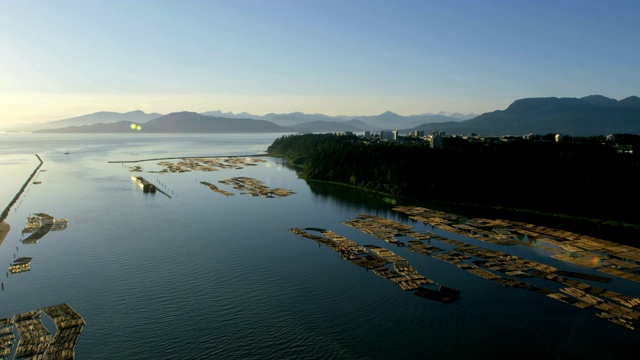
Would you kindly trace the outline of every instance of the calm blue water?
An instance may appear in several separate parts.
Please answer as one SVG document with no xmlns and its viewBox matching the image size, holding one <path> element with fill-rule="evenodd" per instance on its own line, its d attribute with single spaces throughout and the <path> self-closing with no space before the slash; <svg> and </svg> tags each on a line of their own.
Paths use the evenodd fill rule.
<svg viewBox="0 0 640 360">
<path fill-rule="evenodd" d="M 77 359 L 241 359 L 290 358 L 323 359 L 453 358 L 629 358 L 640 353 L 640 335 L 581 310 L 528 291 L 501 287 L 439 260 L 395 247 L 340 223 L 363 212 L 409 223 L 419 231 L 430 229 L 395 212 L 380 196 L 329 185 L 308 185 L 278 159 L 266 157 L 258 166 L 209 172 L 159 174 L 147 172 L 160 169 L 156 161 L 137 163 L 146 171 L 140 174 L 174 196 L 144 194 L 131 178 L 128 166 L 108 161 L 169 157 L 261 154 L 279 134 L 239 135 L 66 135 L 0 134 L 0 205 L 4 208 L 37 165 L 36 152 L 45 162 L 37 179 L 41 185 L 30 185 L 6 218 L 11 230 L 0 246 L 0 266 L 7 268 L 15 257 L 32 256 L 31 271 L 2 277 L 4 288 L 0 293 L 0 318 L 65 302 L 75 308 L 87 322 L 76 349 Z M 422 274 L 438 282 L 462 290 L 461 299 L 449 306 L 419 298 L 394 284 L 341 259 L 335 251 L 290 233 L 289 227 L 317 227 L 330 229 L 360 243 L 387 247 L 408 260 Z M 228 198 L 204 187 L 199 181 L 214 183 L 237 175 L 259 179 L 272 188 L 289 188 L 297 194 L 282 198 L 261 198 L 237 194 Z M 20 244 L 27 215 L 42 212 L 70 220 L 66 229 L 49 233 L 33 245 Z M 559 262 L 544 250 L 521 246 L 506 248 L 435 230 L 438 234 L 575 271 L 597 273 Z M 607 288 L 640 297 L 638 284 L 616 278 Z"/>
</svg>

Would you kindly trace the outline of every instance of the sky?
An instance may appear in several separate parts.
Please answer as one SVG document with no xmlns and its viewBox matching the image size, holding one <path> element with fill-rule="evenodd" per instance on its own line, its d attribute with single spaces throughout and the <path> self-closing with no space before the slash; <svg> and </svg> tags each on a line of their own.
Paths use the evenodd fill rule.
<svg viewBox="0 0 640 360">
<path fill-rule="evenodd" d="M 215 110 L 256 114 L 301 112 L 334 115 L 375 115 L 389 110 L 404 115 L 445 112 L 480 113 L 504 109 L 517 99 L 531 97 L 579 97 L 598 94 L 619 100 L 640 93 L 640 0 L 491 0 L 405 1 L 363 0 L 129 0 L 0 0 L 0 125 L 56 120 L 102 111 L 126 112 L 136 110 L 165 114 L 180 111 L 205 112 Z"/>
</svg>

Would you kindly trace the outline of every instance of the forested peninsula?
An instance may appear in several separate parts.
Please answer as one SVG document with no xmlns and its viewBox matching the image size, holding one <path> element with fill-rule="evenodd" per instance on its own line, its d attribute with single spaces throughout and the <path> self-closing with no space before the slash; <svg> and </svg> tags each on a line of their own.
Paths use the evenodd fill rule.
<svg viewBox="0 0 640 360">
<path fill-rule="evenodd" d="M 428 142 L 417 138 L 406 138 L 400 141 L 384 141 L 352 135 L 320 134 L 286 135 L 276 139 L 268 149 L 270 155 L 283 157 L 293 166 L 297 167 L 301 178 L 341 183 L 392 195 L 428 201 L 437 201 L 495 208 L 510 209 L 548 216 L 588 219 L 602 223 L 624 225 L 628 228 L 640 229 L 637 207 L 640 196 L 640 136 L 621 134 L 614 138 L 601 136 L 580 138 L 567 137 L 557 142 L 552 134 L 544 136 L 523 137 L 481 138 L 443 137 L 441 148 L 432 148 Z"/>
</svg>

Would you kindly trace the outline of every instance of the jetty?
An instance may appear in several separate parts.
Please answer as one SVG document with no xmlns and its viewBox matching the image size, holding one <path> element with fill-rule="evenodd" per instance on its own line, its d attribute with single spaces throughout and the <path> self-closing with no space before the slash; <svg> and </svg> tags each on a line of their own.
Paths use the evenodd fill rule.
<svg viewBox="0 0 640 360">
<path fill-rule="evenodd" d="M 0 215 L 0 223 L 2 223 L 7 217 L 10 210 L 25 190 L 26 188 L 35 176 L 40 168 L 44 163 L 37 153 L 35 155 L 37 159 L 38 159 L 39 163 L 12 200 L 3 211 Z"/>
</svg>

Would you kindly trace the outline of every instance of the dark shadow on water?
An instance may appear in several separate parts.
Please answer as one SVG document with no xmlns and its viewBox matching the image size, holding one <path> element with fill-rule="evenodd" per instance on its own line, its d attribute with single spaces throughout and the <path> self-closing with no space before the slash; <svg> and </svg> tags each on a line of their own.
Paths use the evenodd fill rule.
<svg viewBox="0 0 640 360">
<path fill-rule="evenodd" d="M 627 245 L 638 246 L 640 237 L 640 226 L 631 226 L 589 219 L 561 216 L 553 214 L 537 213 L 519 210 L 496 208 L 480 205 L 451 203 L 439 201 L 421 201 L 410 198 L 395 197 L 340 184 L 310 180 L 305 180 L 313 194 L 325 200 L 332 200 L 337 206 L 351 208 L 359 212 L 364 206 L 369 212 L 376 213 L 383 211 L 391 211 L 395 205 L 410 206 L 419 206 L 441 211 L 452 213 L 468 218 L 479 218 L 504 219 L 529 223 L 591 236 Z"/>
</svg>

